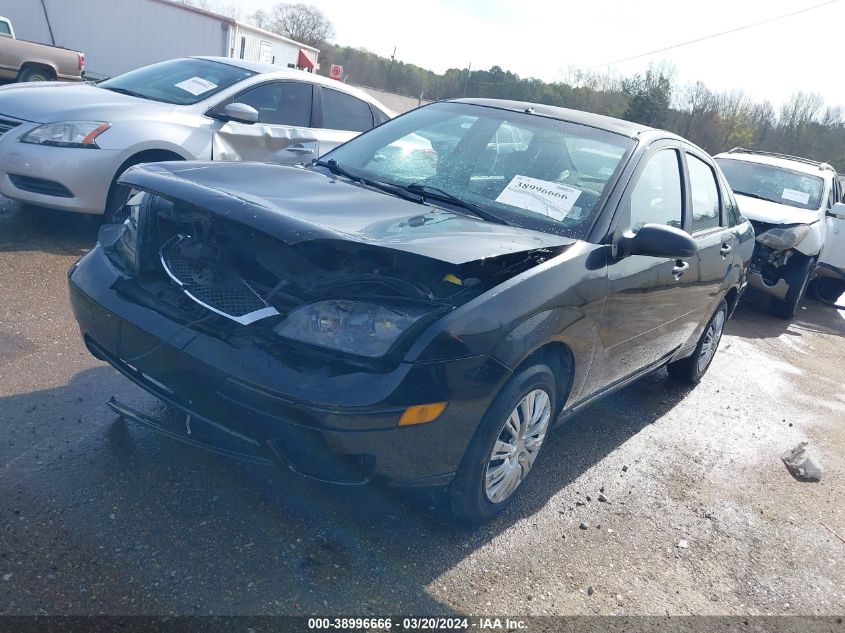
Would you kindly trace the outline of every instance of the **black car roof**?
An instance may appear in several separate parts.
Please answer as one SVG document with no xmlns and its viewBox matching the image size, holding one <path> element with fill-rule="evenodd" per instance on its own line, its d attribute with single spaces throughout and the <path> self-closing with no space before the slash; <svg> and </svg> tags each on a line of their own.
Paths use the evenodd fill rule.
<svg viewBox="0 0 845 633">
<path fill-rule="evenodd" d="M 645 133 L 659 133 L 666 136 L 676 138 L 674 134 L 639 124 L 612 117 L 577 110 L 542 104 L 520 101 L 480 98 L 451 99 L 451 102 L 462 103 L 508 110 L 520 112 L 524 112 L 530 108 L 534 114 L 561 120 L 603 129 L 635 139 Z"/>
</svg>

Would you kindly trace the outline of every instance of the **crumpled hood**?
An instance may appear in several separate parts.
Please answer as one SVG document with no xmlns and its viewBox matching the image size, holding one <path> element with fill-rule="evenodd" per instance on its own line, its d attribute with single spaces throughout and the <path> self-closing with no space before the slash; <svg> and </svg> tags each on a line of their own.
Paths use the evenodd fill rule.
<svg viewBox="0 0 845 633">
<path fill-rule="evenodd" d="M 819 219 L 819 211 L 802 209 L 766 200 L 735 194 L 740 212 L 747 219 L 776 225 L 783 224 L 812 223 Z"/>
<path fill-rule="evenodd" d="M 381 246 L 438 259 L 455 265 L 494 256 L 573 244 L 573 239 L 521 228 L 497 224 L 406 200 L 351 184 L 308 169 L 270 164 L 246 163 L 171 162 L 143 165 L 130 169 L 121 177 L 120 182 L 176 200 L 190 203 L 219 217 L 247 225 L 289 244 L 318 239 L 350 241 Z"/>
<path fill-rule="evenodd" d="M 49 123 L 63 121 L 83 120 L 106 121 L 117 113 L 139 108 L 170 111 L 175 106 L 121 94 L 86 84 L 57 82 L 14 83 L 0 88 L 0 117 L 5 116 L 38 123 Z"/>
</svg>

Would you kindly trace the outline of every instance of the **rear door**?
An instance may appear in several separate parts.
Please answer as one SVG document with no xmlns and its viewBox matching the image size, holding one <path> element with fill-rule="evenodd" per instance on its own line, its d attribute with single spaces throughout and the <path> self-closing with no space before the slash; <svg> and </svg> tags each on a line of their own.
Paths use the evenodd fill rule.
<svg viewBox="0 0 845 633">
<path fill-rule="evenodd" d="M 669 356 L 689 338 L 698 322 L 698 259 L 694 256 L 683 260 L 639 255 L 632 255 L 619 259 L 612 259 L 608 266 L 608 300 L 600 322 L 601 354 L 597 354 L 584 393 L 591 393 L 625 378 Z M 682 228 L 688 202 L 681 149 L 674 141 L 662 141 L 654 144 L 640 161 L 637 170 L 622 199 L 614 233 L 630 230 L 635 233 L 645 224 L 656 223 Z"/>
<path fill-rule="evenodd" d="M 320 87 L 319 118 L 317 125 L 321 128 L 315 131 L 320 141 L 320 155 L 324 154 L 361 133 L 374 127 L 377 122 L 372 109 L 368 103 L 344 92 L 325 87 Z"/>
<path fill-rule="evenodd" d="M 697 243 L 697 283 L 689 289 L 696 303 L 698 320 L 705 321 L 715 309 L 718 298 L 728 282 L 732 268 L 736 265 L 734 250 L 738 244 L 737 231 L 729 228 L 727 215 L 723 202 L 723 194 L 715 171 L 710 163 L 703 156 L 689 150 L 684 152 L 688 178 L 689 212 L 685 226 Z"/>
<path fill-rule="evenodd" d="M 276 81 L 249 88 L 215 106 L 211 112 L 221 112 L 229 103 L 244 103 L 258 110 L 259 118 L 257 123 L 249 124 L 231 121 L 219 121 L 214 123 L 213 160 L 230 161 L 240 160 L 291 164 L 306 163 L 318 156 L 320 148 L 317 131 L 311 127 L 315 116 L 315 86 L 309 82 L 289 81 Z"/>
</svg>

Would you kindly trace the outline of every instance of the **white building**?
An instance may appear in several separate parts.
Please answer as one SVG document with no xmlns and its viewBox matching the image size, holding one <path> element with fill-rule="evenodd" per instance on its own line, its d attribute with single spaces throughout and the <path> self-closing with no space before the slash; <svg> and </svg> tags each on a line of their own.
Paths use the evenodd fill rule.
<svg viewBox="0 0 845 633">
<path fill-rule="evenodd" d="M 196 55 L 209 55 L 239 58 L 314 71 L 318 68 L 319 50 L 233 19 L 184 5 L 171 0 L 0 0 L 0 14 L 11 20 L 18 38 L 82 51 L 86 57 L 86 77 L 96 79 L 114 76 L 135 68 L 167 59 Z"/>
</svg>

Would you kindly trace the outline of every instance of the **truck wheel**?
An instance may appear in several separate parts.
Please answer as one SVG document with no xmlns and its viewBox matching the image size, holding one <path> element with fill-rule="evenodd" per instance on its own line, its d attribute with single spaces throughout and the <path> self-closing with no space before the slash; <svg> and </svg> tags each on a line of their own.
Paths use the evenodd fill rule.
<svg viewBox="0 0 845 633">
<path fill-rule="evenodd" d="M 794 318 L 799 305 L 805 294 L 815 267 L 815 258 L 793 255 L 786 267 L 783 276 L 789 287 L 786 297 L 782 300 L 774 299 L 770 302 L 769 312 L 773 315 L 788 320 Z"/>
<path fill-rule="evenodd" d="M 538 364 L 520 371 L 506 383 L 486 412 L 466 452 L 450 489 L 452 513 L 460 519 L 474 523 L 485 521 L 500 513 L 511 503 L 518 489 L 529 474 L 542 447 L 556 408 L 556 382 L 551 370 L 546 364 Z"/>
<path fill-rule="evenodd" d="M 18 82 L 52 81 L 56 79 L 51 72 L 45 69 L 37 67 L 28 67 L 21 72 L 18 77 Z"/>
<path fill-rule="evenodd" d="M 845 294 L 845 280 L 841 280 L 828 277 L 818 277 L 811 282 L 808 288 L 808 294 L 814 299 L 828 305 L 835 305 L 840 298 Z"/>
<path fill-rule="evenodd" d="M 694 352 L 690 356 L 668 364 L 667 369 L 671 377 L 682 382 L 698 384 L 707 370 L 717 350 L 728 315 L 728 309 L 726 301 L 722 300 L 707 325 L 698 342 Z"/>
</svg>

